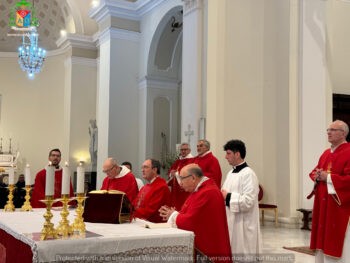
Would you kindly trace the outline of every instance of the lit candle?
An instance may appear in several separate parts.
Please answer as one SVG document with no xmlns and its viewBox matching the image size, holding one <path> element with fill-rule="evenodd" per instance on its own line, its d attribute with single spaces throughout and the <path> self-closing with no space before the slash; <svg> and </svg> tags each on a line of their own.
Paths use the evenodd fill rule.
<svg viewBox="0 0 350 263">
<path fill-rule="evenodd" d="M 64 167 L 63 168 L 62 183 L 62 187 L 61 194 L 64 195 L 69 195 L 70 191 L 70 172 L 69 167 L 67 162 L 66 162 Z"/>
<path fill-rule="evenodd" d="M 85 175 L 84 167 L 82 162 L 80 162 L 77 168 L 77 188 L 76 192 L 79 193 L 84 193 L 84 189 Z"/>
<path fill-rule="evenodd" d="M 55 174 L 54 167 L 50 161 L 49 164 L 46 168 L 46 176 L 45 191 L 45 195 L 48 196 L 53 196 L 54 194 L 54 186 Z"/>
<path fill-rule="evenodd" d="M 28 163 L 25 168 L 25 184 L 27 185 L 31 185 L 31 180 L 30 167 Z"/>
<path fill-rule="evenodd" d="M 14 185 L 14 169 L 15 168 L 11 167 L 9 169 L 9 185 Z"/>
</svg>

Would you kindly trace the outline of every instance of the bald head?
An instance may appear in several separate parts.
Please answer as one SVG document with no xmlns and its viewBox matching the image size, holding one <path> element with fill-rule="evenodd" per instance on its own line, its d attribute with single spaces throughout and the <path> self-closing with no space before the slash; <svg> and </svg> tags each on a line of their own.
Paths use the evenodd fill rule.
<svg viewBox="0 0 350 263">
<path fill-rule="evenodd" d="M 346 142 L 346 138 L 349 132 L 349 128 L 347 124 L 343 121 L 339 120 L 336 120 L 330 124 L 327 130 L 328 141 L 331 143 L 332 147 L 335 147 L 345 142 Z"/>
<path fill-rule="evenodd" d="M 200 167 L 196 164 L 192 164 L 194 163 L 190 164 L 189 164 L 185 166 L 181 169 L 181 174 L 182 172 L 186 173 L 186 176 L 190 174 L 195 176 L 199 178 L 201 178 L 203 177 L 203 173 Z"/>
<path fill-rule="evenodd" d="M 346 123 L 343 121 L 339 120 L 335 120 L 333 123 L 335 124 L 345 132 L 345 136 L 346 138 L 349 133 L 349 128 L 347 124 L 348 123 Z"/>
<path fill-rule="evenodd" d="M 121 169 L 118 164 L 117 160 L 113 158 L 108 158 L 104 161 L 102 169 L 104 173 L 110 178 L 115 178 L 115 176 L 119 175 Z"/>
<path fill-rule="evenodd" d="M 180 173 L 177 177 L 179 183 L 182 188 L 187 192 L 191 192 L 195 191 L 196 188 L 199 183 L 203 177 L 203 174 L 201 168 L 196 164 L 189 164 L 187 165 L 181 169 Z"/>
</svg>

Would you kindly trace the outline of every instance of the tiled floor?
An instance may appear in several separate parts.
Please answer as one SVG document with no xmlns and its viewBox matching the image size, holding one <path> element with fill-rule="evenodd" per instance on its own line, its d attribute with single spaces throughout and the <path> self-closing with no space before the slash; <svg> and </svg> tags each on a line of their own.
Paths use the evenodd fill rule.
<svg viewBox="0 0 350 263">
<path fill-rule="evenodd" d="M 273 226 L 261 226 L 261 230 L 263 242 L 263 259 L 266 259 L 262 262 L 297 263 L 314 263 L 314 256 L 308 255 L 303 253 L 295 252 L 289 250 L 283 249 L 283 246 L 291 247 L 298 246 L 308 246 L 310 238 L 310 231 L 302 230 L 298 229 L 284 228 L 276 228 Z"/>
</svg>

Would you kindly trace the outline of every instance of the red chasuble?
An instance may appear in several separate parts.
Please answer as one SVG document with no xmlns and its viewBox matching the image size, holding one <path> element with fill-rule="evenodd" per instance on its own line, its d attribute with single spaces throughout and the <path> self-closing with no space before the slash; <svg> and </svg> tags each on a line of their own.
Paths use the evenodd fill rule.
<svg viewBox="0 0 350 263">
<path fill-rule="evenodd" d="M 45 192 L 46 174 L 46 170 L 44 169 L 40 171 L 39 171 L 36 176 L 35 178 L 35 182 L 33 191 L 31 199 L 31 206 L 34 208 L 44 208 L 46 207 L 44 203 L 39 200 L 41 200 L 45 199 Z M 54 199 L 61 198 L 62 186 L 62 169 L 58 169 L 60 170 L 55 170 L 54 191 Z M 70 183 L 70 197 L 74 196 L 73 187 L 72 188 L 72 183 Z M 62 206 L 62 203 L 58 202 L 57 202 L 52 205 L 55 206 Z"/>
<path fill-rule="evenodd" d="M 199 165 L 203 172 L 206 177 L 213 179 L 218 187 L 221 188 L 222 173 L 221 170 L 220 165 L 216 157 L 210 152 L 202 156 L 196 156 L 194 159 L 193 163 L 195 163 Z"/>
<path fill-rule="evenodd" d="M 111 179 L 107 177 L 104 180 L 102 184 L 101 190 L 116 190 L 124 192 L 130 201 L 131 202 L 135 199 L 138 193 L 138 188 L 136 180 L 134 176 L 131 172 L 130 172 L 119 178 L 115 178 Z"/>
<path fill-rule="evenodd" d="M 185 230 L 193 231 L 195 235 L 195 247 L 211 258 L 212 262 L 232 262 L 230 245 L 227 221 L 226 217 L 225 204 L 222 194 L 216 185 L 213 180 L 209 179 L 201 184 L 196 192 L 191 193 L 176 218 L 176 224 L 178 228 Z"/>
<path fill-rule="evenodd" d="M 171 207 L 175 207 L 176 210 L 179 211 L 189 195 L 189 193 L 184 191 L 179 184 L 175 176 L 168 182 L 168 184 L 171 188 L 171 190 L 170 203 Z M 184 166 L 193 162 L 193 158 L 187 158 L 183 159 L 179 159 L 175 161 L 169 170 L 170 171 L 175 170 L 179 173 Z"/>
<path fill-rule="evenodd" d="M 336 193 L 332 195 L 328 194 L 327 190 L 327 186 L 325 182 L 319 182 L 315 192 L 315 196 L 312 219 L 312 227 L 310 248 L 323 250 L 324 254 L 336 257 L 341 257 L 345 236 L 349 221 L 350 213 L 350 143 L 346 143 L 339 146 L 332 154 L 329 148 L 322 154 L 316 168 L 321 168 L 326 171 L 330 171 L 331 177 Z M 310 177 L 312 178 L 314 170 L 310 173 Z"/>
<path fill-rule="evenodd" d="M 170 192 L 165 180 L 159 177 L 155 177 L 157 178 L 151 183 L 147 184 L 141 188 L 139 193 L 133 203 L 134 211 L 133 216 L 139 218 L 147 220 L 155 223 L 164 222 L 160 216 L 158 211 L 162 205 L 169 205 Z"/>
</svg>

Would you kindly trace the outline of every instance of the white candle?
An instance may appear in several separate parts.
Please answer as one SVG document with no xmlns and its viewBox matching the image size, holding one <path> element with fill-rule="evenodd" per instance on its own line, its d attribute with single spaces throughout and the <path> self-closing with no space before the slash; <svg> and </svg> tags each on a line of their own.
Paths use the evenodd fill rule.
<svg viewBox="0 0 350 263">
<path fill-rule="evenodd" d="M 63 168 L 62 183 L 62 187 L 61 194 L 64 195 L 69 195 L 70 191 L 70 172 L 69 167 L 67 162 L 66 162 L 64 167 Z"/>
<path fill-rule="evenodd" d="M 49 164 L 46 168 L 46 176 L 45 191 L 45 195 L 48 196 L 53 196 L 54 194 L 54 186 L 55 174 L 54 167 L 50 161 Z"/>
<path fill-rule="evenodd" d="M 80 162 L 77 168 L 77 188 L 76 192 L 79 193 L 84 193 L 85 174 L 84 167 L 82 163 Z"/>
<path fill-rule="evenodd" d="M 27 185 L 31 185 L 31 180 L 30 167 L 28 163 L 25 168 L 25 184 Z"/>
<path fill-rule="evenodd" d="M 14 185 L 14 169 L 15 168 L 11 167 L 9 169 L 9 185 Z"/>
</svg>

